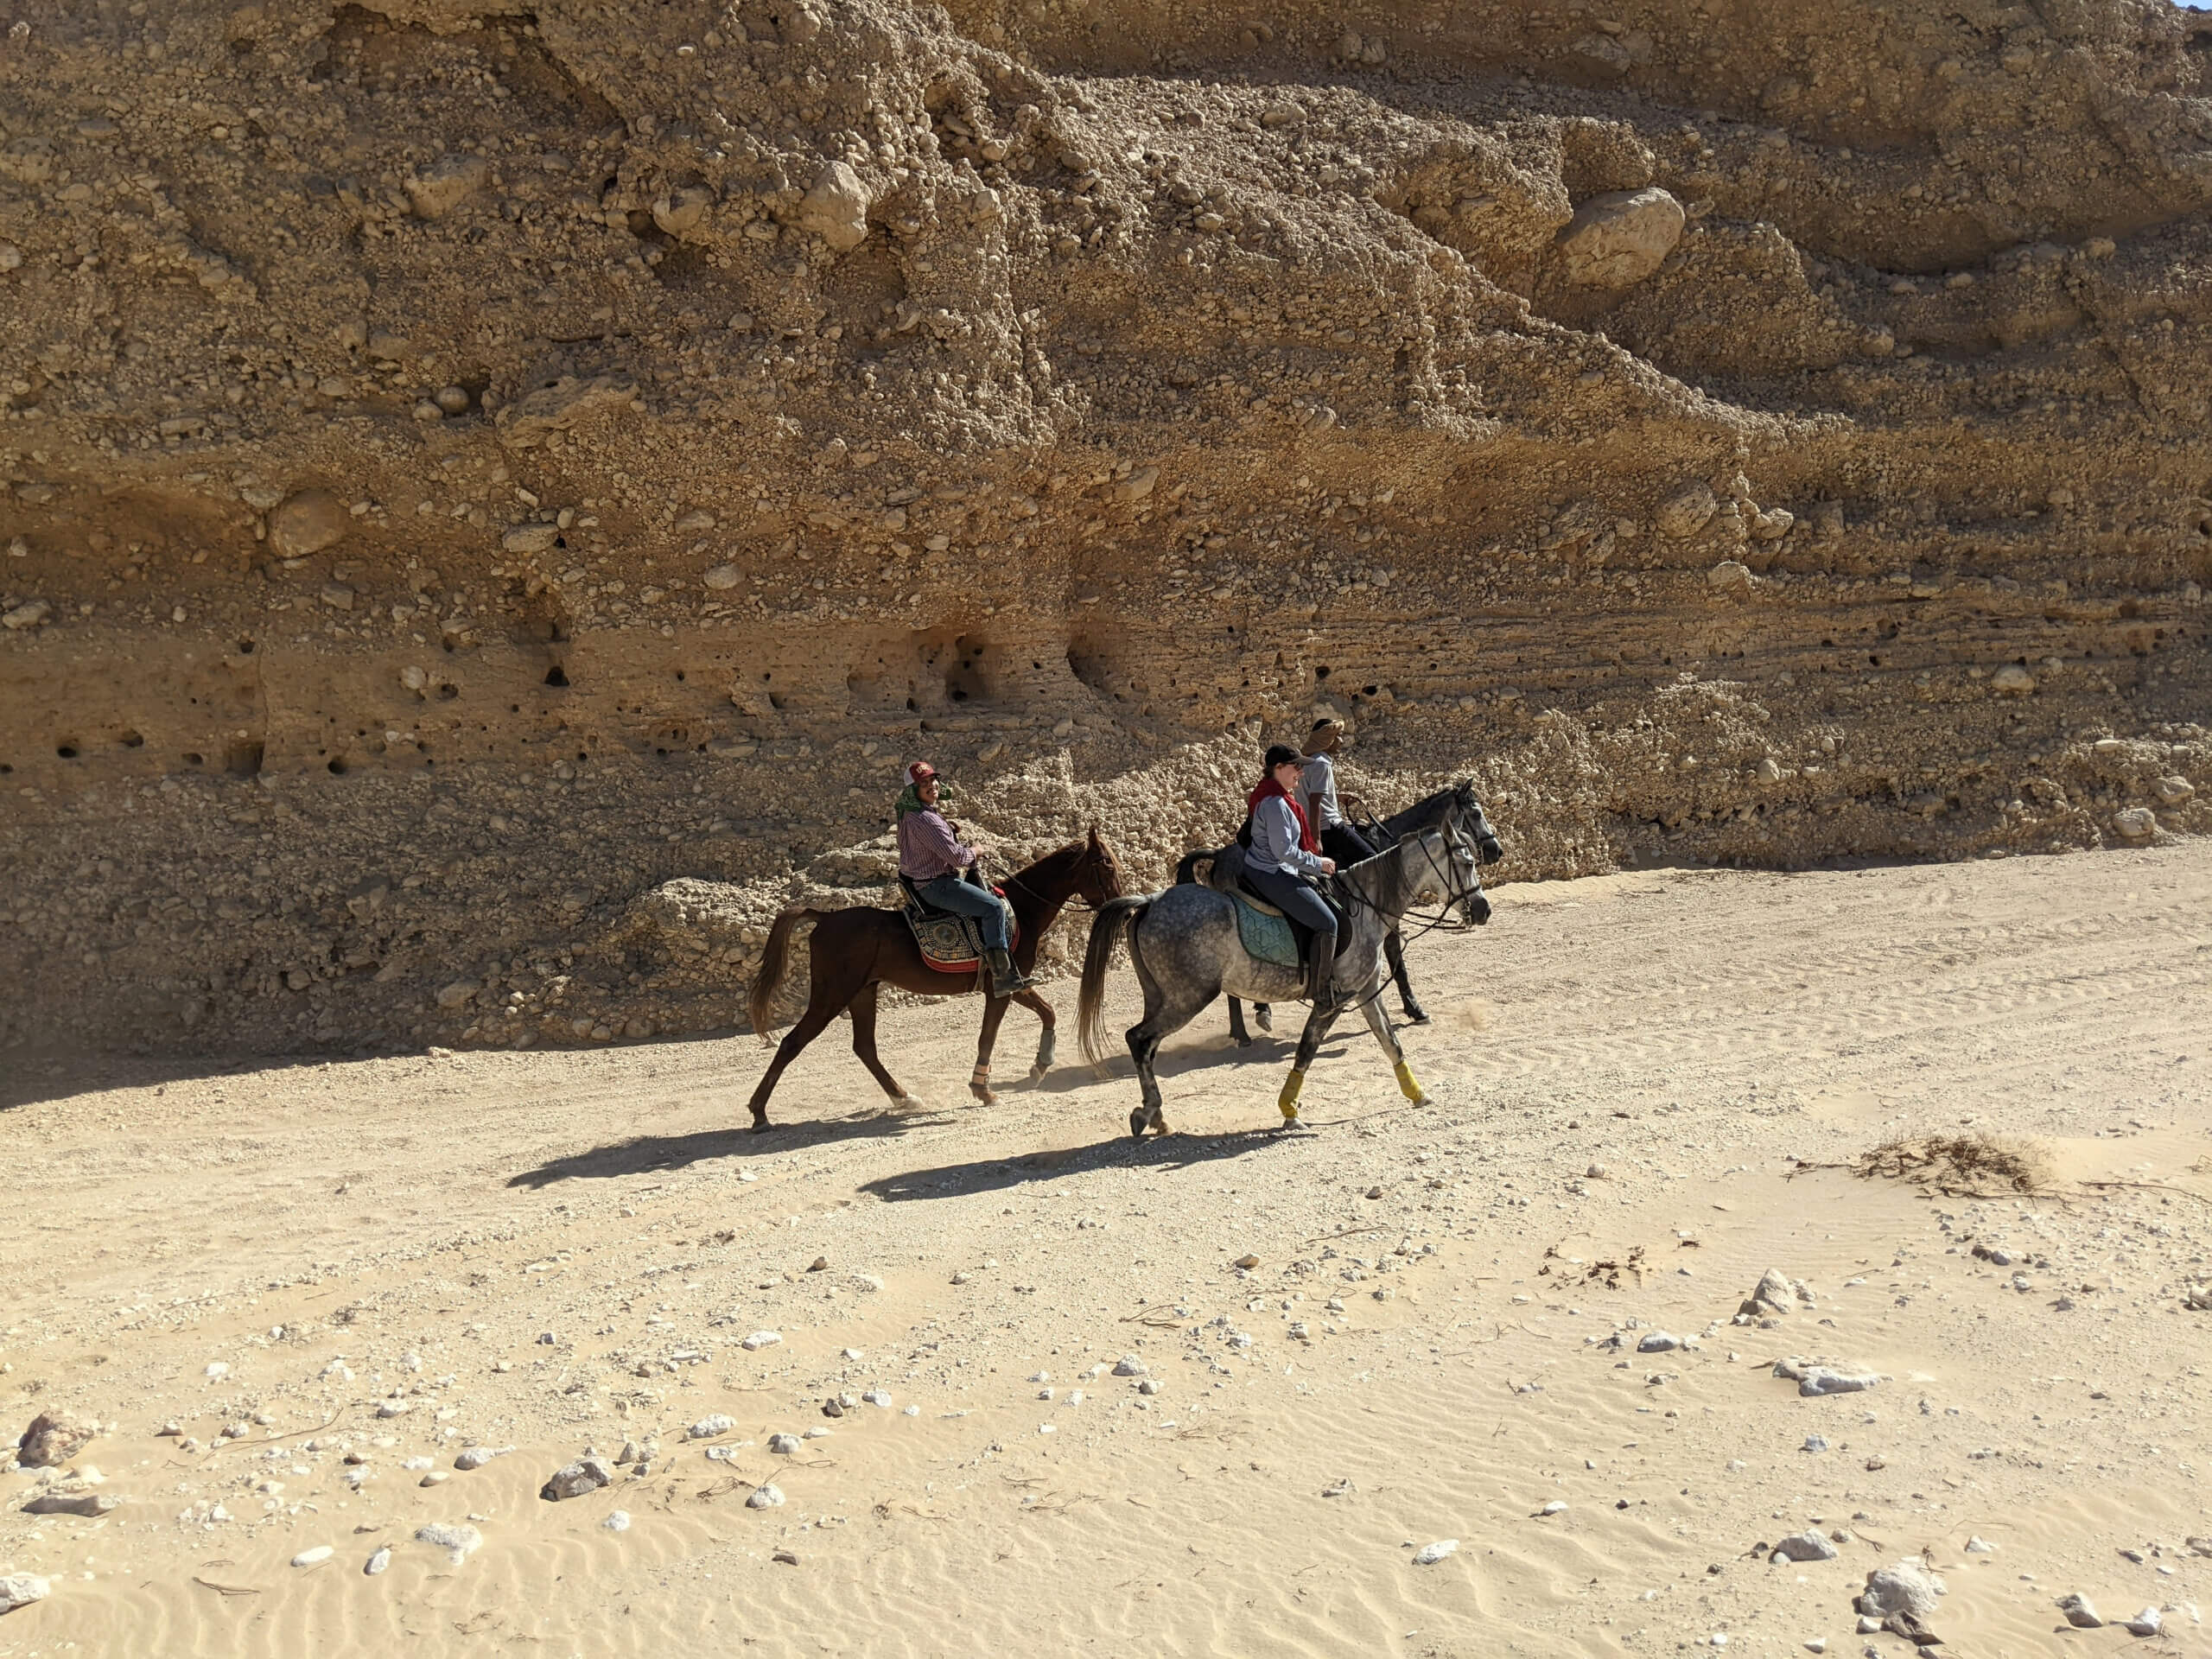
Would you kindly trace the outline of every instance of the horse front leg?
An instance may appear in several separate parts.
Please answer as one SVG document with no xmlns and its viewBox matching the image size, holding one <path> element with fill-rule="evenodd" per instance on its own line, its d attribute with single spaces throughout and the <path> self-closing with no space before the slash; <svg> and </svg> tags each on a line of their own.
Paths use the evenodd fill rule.
<svg viewBox="0 0 2212 1659">
<path fill-rule="evenodd" d="M 982 1105 L 996 1104 L 998 1097 L 989 1086 L 990 1063 L 998 1032 L 1010 1002 L 1008 998 L 992 996 L 987 991 L 985 1013 L 979 1038 L 976 1063 L 969 1084 L 971 1093 Z"/>
<path fill-rule="evenodd" d="M 1246 1027 L 1243 1017 L 1242 1001 L 1232 995 L 1228 999 L 1230 1034 L 1235 1044 L 1240 1047 L 1250 1047 L 1254 1040 Z M 1257 1008 L 1265 1005 L 1255 1005 Z"/>
<path fill-rule="evenodd" d="M 1038 1051 L 1030 1074 L 1032 1080 L 1041 1077 L 1051 1070 L 1055 1061 L 1056 1047 L 1056 1015 L 1050 1003 L 1034 991 L 1019 992 L 1013 1000 L 1036 1014 L 1042 1022 Z"/>
<path fill-rule="evenodd" d="M 1379 975 L 1365 998 L 1363 1010 L 1370 1030 L 1393 1065 L 1402 1095 L 1412 1103 L 1421 1106 L 1429 1103 L 1427 1096 L 1412 1074 L 1401 1043 L 1381 1003 L 1382 979 Z"/>
<path fill-rule="evenodd" d="M 1279 1095 L 1278 1103 L 1285 1128 L 1300 1123 L 1299 1103 L 1304 1082 L 1319 1046 L 1336 1019 L 1341 1004 L 1325 1012 L 1318 1008 L 1310 1013 L 1302 1033 L 1294 1060 L 1294 1065 Z"/>
</svg>

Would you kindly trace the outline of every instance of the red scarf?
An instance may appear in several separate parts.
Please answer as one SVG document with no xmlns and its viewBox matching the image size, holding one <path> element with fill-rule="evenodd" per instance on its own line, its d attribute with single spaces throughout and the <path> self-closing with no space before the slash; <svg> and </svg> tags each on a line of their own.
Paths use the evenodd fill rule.
<svg viewBox="0 0 2212 1659">
<path fill-rule="evenodd" d="M 1298 826 L 1300 845 L 1307 854 L 1319 854 L 1319 845 L 1308 823 L 1306 815 L 1295 797 L 1284 788 L 1270 775 L 1262 779 L 1248 798 L 1248 814 L 1255 810 L 1262 800 L 1273 797 L 1281 798 L 1288 805 Z"/>
</svg>

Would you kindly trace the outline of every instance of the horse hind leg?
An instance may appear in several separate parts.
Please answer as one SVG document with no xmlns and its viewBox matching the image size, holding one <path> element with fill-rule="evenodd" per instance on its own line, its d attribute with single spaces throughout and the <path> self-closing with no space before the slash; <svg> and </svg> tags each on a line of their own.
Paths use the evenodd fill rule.
<svg viewBox="0 0 2212 1659">
<path fill-rule="evenodd" d="M 1157 1055 L 1165 1038 L 1187 1025 L 1219 994 L 1217 988 L 1200 997 L 1191 995 L 1159 1007 L 1149 1006 L 1142 1020 L 1126 1033 L 1126 1039 L 1138 1073 L 1143 1103 L 1130 1113 L 1132 1135 L 1141 1137 L 1148 1128 L 1161 1135 L 1170 1132 L 1164 1120 L 1163 1100 L 1154 1070 Z"/>
<path fill-rule="evenodd" d="M 876 1040 L 877 987 L 873 983 L 865 988 L 849 1006 L 853 1028 L 853 1046 L 855 1053 L 894 1102 L 905 1103 L 912 1099 L 882 1065 L 878 1052 Z"/>
<path fill-rule="evenodd" d="M 1228 1000 L 1230 1027 L 1232 1041 L 1240 1048 L 1251 1046 L 1254 1040 L 1244 1023 L 1242 1000 L 1231 995 Z M 1255 1010 L 1265 1006 L 1255 1004 Z"/>
</svg>

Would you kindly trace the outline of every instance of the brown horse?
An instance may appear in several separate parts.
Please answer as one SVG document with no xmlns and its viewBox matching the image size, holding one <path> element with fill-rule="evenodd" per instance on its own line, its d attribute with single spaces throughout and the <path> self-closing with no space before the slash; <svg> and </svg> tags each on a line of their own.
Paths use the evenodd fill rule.
<svg viewBox="0 0 2212 1659">
<path fill-rule="evenodd" d="M 756 1133 L 770 1128 L 766 1103 L 785 1067 L 841 1012 L 850 1012 L 854 1052 L 895 1102 L 910 1098 L 881 1063 L 876 1046 L 877 986 L 885 982 L 925 995 L 963 995 L 988 985 L 988 970 L 951 975 L 927 966 L 900 912 L 871 906 L 819 912 L 802 906 L 782 912 L 773 924 L 748 1004 L 752 1023 L 766 1041 L 772 999 L 785 971 L 791 934 L 799 923 L 811 918 L 810 1001 L 807 1008 L 784 1039 L 749 1102 Z M 1094 908 L 1122 895 L 1121 867 L 1093 826 L 1086 837 L 1053 851 L 1003 882 L 1020 935 L 1013 957 L 1024 976 L 1031 970 L 1042 942 L 1067 902 L 1078 897 Z M 1008 1002 L 1018 1001 L 1040 1017 L 1043 1027 L 1033 1077 L 1050 1069 L 1055 1049 L 1055 1015 L 1050 1005 L 1032 990 L 1009 999 L 988 995 L 970 1091 L 986 1105 L 996 1100 L 988 1085 L 991 1055 Z"/>
</svg>

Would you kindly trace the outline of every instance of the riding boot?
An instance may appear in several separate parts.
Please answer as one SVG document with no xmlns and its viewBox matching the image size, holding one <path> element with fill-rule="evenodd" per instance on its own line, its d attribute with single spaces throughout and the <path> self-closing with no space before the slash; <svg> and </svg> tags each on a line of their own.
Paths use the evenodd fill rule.
<svg viewBox="0 0 2212 1659">
<path fill-rule="evenodd" d="M 1335 957 L 1335 935 L 1316 935 L 1309 945 L 1307 996 L 1316 1014 L 1326 1013 L 1334 1007 L 1337 999 L 1332 983 Z"/>
<path fill-rule="evenodd" d="M 993 978 L 992 995 L 1007 997 L 1031 988 L 1032 982 L 1017 969 L 1007 950 L 997 948 L 986 950 L 985 959 Z"/>
</svg>

